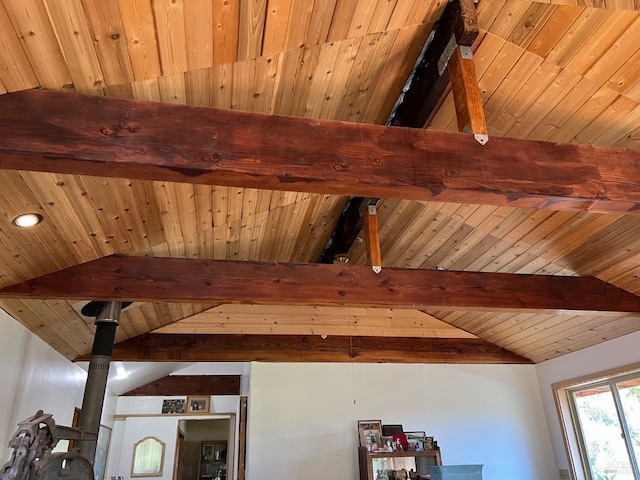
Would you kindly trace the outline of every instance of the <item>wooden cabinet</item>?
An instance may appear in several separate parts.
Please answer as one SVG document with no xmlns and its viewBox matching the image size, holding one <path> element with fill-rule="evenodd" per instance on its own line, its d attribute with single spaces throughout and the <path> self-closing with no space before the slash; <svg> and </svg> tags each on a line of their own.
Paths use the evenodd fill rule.
<svg viewBox="0 0 640 480">
<path fill-rule="evenodd" d="M 399 470 L 406 469 L 408 473 L 412 469 L 420 474 L 427 475 L 427 466 L 437 466 L 442 465 L 440 450 L 410 451 L 380 452 L 369 452 L 365 447 L 359 447 L 358 451 L 359 457 L 360 480 L 375 480 L 378 476 L 378 471 L 391 470 Z"/>
</svg>

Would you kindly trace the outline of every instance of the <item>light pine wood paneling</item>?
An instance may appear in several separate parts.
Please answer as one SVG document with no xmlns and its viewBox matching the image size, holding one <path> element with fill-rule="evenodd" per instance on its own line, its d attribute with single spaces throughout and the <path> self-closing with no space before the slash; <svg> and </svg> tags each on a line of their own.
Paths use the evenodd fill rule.
<svg viewBox="0 0 640 480">
<path fill-rule="evenodd" d="M 231 305 L 223 305 L 154 331 L 155 333 L 208 334 L 243 334 L 250 333 L 288 335 L 395 336 L 450 338 L 475 338 L 475 336 L 416 310 L 347 308 L 333 307 L 306 307 Z"/>
<path fill-rule="evenodd" d="M 39 84 L 45 88 L 54 89 L 73 89 L 73 83 L 69 69 L 66 63 L 44 4 L 38 0 L 4 0 L 3 4 L 12 23 L 14 31 L 2 29 L 4 35 L 10 36 L 17 34 L 23 45 L 24 50 L 36 75 Z M 7 82 L 6 78 L 3 83 Z"/>
<path fill-rule="evenodd" d="M 117 0 L 82 0 L 94 44 L 106 85 L 119 85 L 132 82 L 134 78 L 119 5 Z"/>
<path fill-rule="evenodd" d="M 88 27 L 82 5 L 80 0 L 71 0 L 67 2 L 46 1 L 45 4 L 56 35 L 76 89 L 88 93 L 97 93 L 96 89 L 101 88 L 105 82 L 104 78 L 91 33 Z"/>
<path fill-rule="evenodd" d="M 185 37 L 185 42 L 187 67 L 189 71 L 197 70 L 213 66 L 214 19 L 213 10 L 213 0 L 202 0 L 197 2 L 184 2 L 183 9 Z M 172 35 L 171 42 L 175 38 Z"/>
<path fill-rule="evenodd" d="M 129 52 L 135 80 L 140 81 L 156 78 L 161 75 L 161 66 L 152 5 L 150 0 L 141 0 L 133 2 L 128 0 L 119 0 L 119 4 Z"/>
<path fill-rule="evenodd" d="M 239 1 L 227 0 L 213 0 L 213 59 L 214 65 L 218 65 L 231 63 L 236 60 L 238 51 L 239 20 L 240 16 L 240 12 Z"/>
<path fill-rule="evenodd" d="M 9 17 L 3 5 L 0 2 L 0 30 L 7 34 L 0 36 L 0 82 L 2 82 L 2 93 L 9 91 L 16 91 L 36 87 L 38 83 L 28 59 L 19 41 L 18 36 L 14 34 L 14 30 Z"/>
<path fill-rule="evenodd" d="M 156 28 L 156 36 L 159 48 L 161 69 L 163 75 L 173 75 L 187 71 L 187 60 L 185 23 L 184 8 L 184 4 L 183 0 L 153 0 L 152 4 Z"/>
</svg>

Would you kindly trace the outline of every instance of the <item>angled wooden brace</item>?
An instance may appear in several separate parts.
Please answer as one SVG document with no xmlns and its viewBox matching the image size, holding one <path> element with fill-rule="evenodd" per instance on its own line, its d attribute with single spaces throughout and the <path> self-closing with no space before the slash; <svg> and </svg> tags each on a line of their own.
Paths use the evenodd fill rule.
<svg viewBox="0 0 640 480">
<path fill-rule="evenodd" d="M 463 133 L 470 133 L 482 145 L 486 144 L 489 138 L 481 97 L 476 75 L 471 47 L 456 44 L 448 62 L 448 66 L 459 131 Z M 453 35 L 451 40 L 455 42 Z"/>
<path fill-rule="evenodd" d="M 381 271 L 381 253 L 378 223 L 377 209 L 375 204 L 371 204 L 366 207 L 364 218 L 364 224 L 366 248 L 368 257 L 373 271 L 378 275 Z"/>
</svg>

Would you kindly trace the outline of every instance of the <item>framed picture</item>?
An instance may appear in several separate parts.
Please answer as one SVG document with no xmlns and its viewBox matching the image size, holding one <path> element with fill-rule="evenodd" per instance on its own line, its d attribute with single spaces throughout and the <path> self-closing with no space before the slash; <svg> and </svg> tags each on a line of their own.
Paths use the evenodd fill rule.
<svg viewBox="0 0 640 480">
<path fill-rule="evenodd" d="M 379 451 L 382 447 L 382 425 L 380 420 L 360 420 L 358 423 L 358 429 L 360 444 L 360 446 L 367 448 L 368 451 Z"/>
<path fill-rule="evenodd" d="M 400 435 L 392 435 L 393 440 L 397 451 L 408 451 L 408 447 L 407 436 L 404 434 Z"/>
<path fill-rule="evenodd" d="M 209 413 L 210 397 L 208 396 L 188 396 L 187 399 L 187 413 Z"/>
<path fill-rule="evenodd" d="M 226 462 L 227 443 L 223 441 L 205 441 L 201 443 L 201 462 L 214 461 L 222 461 Z"/>
<path fill-rule="evenodd" d="M 383 436 L 382 439 L 382 446 L 383 446 L 382 450 L 388 452 L 392 452 L 396 450 L 395 443 L 392 436 Z"/>
<path fill-rule="evenodd" d="M 184 399 L 164 399 L 162 406 L 162 414 L 184 414 L 185 410 L 186 400 Z"/>
<path fill-rule="evenodd" d="M 403 430 L 403 426 L 398 424 L 390 425 L 386 424 L 382 426 L 382 432 L 384 436 L 398 435 L 406 433 Z"/>
<path fill-rule="evenodd" d="M 434 448 L 434 437 L 430 436 L 426 437 L 425 436 L 424 445 L 424 449 L 427 450 L 433 450 Z"/>
<path fill-rule="evenodd" d="M 112 429 L 100 424 L 97 441 L 94 465 L 94 476 L 95 480 L 105 480 L 105 470 Z"/>
<path fill-rule="evenodd" d="M 413 432 L 404 432 L 407 437 L 408 448 L 411 452 L 413 450 L 420 451 L 424 450 L 424 443 L 426 436 L 426 432 L 422 431 L 417 431 Z"/>
</svg>

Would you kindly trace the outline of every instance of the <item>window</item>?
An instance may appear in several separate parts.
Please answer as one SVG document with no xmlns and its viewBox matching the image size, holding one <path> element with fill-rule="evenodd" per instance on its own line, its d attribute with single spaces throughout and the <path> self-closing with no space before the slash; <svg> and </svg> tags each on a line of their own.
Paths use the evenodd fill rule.
<svg viewBox="0 0 640 480">
<path fill-rule="evenodd" d="M 165 447 L 165 443 L 154 437 L 150 436 L 145 438 L 134 444 L 131 477 L 146 476 L 162 476 Z"/>
<path fill-rule="evenodd" d="M 579 383 L 555 390 L 565 399 L 560 398 L 561 416 L 564 422 L 567 443 L 570 457 L 573 461 L 576 478 L 590 480 L 640 480 L 640 472 L 638 464 L 640 460 L 640 370 L 634 372 L 609 376 Z M 574 461 L 579 458 L 579 462 Z"/>
</svg>

